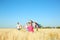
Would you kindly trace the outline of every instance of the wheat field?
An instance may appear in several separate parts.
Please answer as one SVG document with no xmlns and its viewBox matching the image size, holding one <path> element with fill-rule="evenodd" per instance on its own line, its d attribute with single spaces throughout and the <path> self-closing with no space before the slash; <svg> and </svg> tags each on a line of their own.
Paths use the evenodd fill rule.
<svg viewBox="0 0 60 40">
<path fill-rule="evenodd" d="M 39 29 L 37 32 L 35 28 L 33 33 L 31 32 L 26 31 L 25 29 L 20 30 L 14 29 L 8 29 L 10 28 L 5 29 L 7 28 L 3 29 L 0 28 L 0 40 L 60 40 L 60 29 Z"/>
</svg>

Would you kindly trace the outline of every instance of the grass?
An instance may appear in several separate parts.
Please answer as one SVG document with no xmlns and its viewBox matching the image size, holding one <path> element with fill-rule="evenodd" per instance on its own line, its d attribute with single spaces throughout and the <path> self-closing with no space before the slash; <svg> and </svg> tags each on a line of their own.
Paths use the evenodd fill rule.
<svg viewBox="0 0 60 40">
<path fill-rule="evenodd" d="M 4 28 L 6 29 L 0 29 L 0 40 L 60 40 L 60 29 L 39 29 L 37 32 L 35 28 L 33 33 L 31 32 L 29 32 L 24 29 L 20 30 L 14 29 L 8 29 Z"/>
</svg>

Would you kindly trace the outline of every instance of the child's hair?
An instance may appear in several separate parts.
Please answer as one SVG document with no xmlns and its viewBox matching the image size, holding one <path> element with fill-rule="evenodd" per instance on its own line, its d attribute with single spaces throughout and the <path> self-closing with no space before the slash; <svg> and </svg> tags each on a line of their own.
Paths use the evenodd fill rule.
<svg viewBox="0 0 60 40">
<path fill-rule="evenodd" d="M 31 22 L 28 22 L 28 24 L 31 24 Z"/>
<path fill-rule="evenodd" d="M 19 24 L 19 22 L 16 23 Z"/>
<path fill-rule="evenodd" d="M 30 20 L 31 23 L 34 23 L 32 22 L 34 21 Z"/>
<path fill-rule="evenodd" d="M 32 25 L 31 21 L 30 23 L 29 21 L 28 24 Z"/>
</svg>

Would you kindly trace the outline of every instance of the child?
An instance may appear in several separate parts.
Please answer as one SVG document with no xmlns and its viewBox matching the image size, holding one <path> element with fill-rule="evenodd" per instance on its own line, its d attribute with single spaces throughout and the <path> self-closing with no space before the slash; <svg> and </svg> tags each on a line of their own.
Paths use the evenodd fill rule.
<svg viewBox="0 0 60 40">
<path fill-rule="evenodd" d="M 33 27 L 31 22 L 28 22 L 28 27 L 27 28 L 29 32 L 34 32 Z"/>
<path fill-rule="evenodd" d="M 18 21 L 17 25 L 17 29 L 20 30 L 22 27 L 19 23 Z"/>
</svg>

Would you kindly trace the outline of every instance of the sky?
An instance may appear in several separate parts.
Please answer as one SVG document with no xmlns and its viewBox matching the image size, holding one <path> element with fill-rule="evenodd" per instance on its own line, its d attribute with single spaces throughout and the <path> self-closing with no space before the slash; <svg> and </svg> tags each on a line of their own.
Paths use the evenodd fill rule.
<svg viewBox="0 0 60 40">
<path fill-rule="evenodd" d="M 21 23 L 19 24 L 25 25 L 27 21 L 28 22 L 30 20 L 36 21 L 38 23 L 45 27 L 46 26 L 52 26 L 50 27 L 60 26 L 60 0 L 0 0 L 0 28 L 15 28 L 16 27 L 16 23 L 19 22 Z"/>
</svg>

